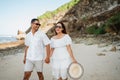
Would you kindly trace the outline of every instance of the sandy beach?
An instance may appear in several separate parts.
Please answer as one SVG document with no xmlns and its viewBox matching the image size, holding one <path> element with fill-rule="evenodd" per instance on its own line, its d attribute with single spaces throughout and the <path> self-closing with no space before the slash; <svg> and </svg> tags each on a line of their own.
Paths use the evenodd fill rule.
<svg viewBox="0 0 120 80">
<path fill-rule="evenodd" d="M 24 40 L 20 40 L 13 42 L 1 43 L 0 44 L 0 50 L 9 48 L 19 46 L 23 44 L 24 44 Z"/>
<path fill-rule="evenodd" d="M 110 51 L 111 47 L 111 45 L 103 47 L 101 47 L 95 44 L 95 45 L 76 44 L 73 44 L 72 46 L 74 54 L 77 59 L 77 61 L 83 65 L 84 69 L 84 74 L 80 80 L 120 80 L 120 52 L 119 50 L 115 51 Z M 0 57 L 0 80 L 22 80 L 23 76 L 23 73 L 24 65 L 22 61 L 23 59 L 23 52 L 21 53 L 18 52 L 17 54 L 5 56 L 4 57 Z M 44 74 L 45 80 L 52 80 L 51 69 L 51 68 L 50 64 L 44 64 Z M 34 70 L 31 76 L 30 80 L 38 80 L 37 74 L 36 74 L 35 70 Z M 68 79 L 71 80 L 73 79 Z"/>
<path fill-rule="evenodd" d="M 24 50 L 24 46 L 25 48 L 24 44 L 24 40 L 19 40 L 14 42 L 0 43 L 0 57 L 13 54 L 20 53 L 22 52 L 23 54 Z"/>
</svg>

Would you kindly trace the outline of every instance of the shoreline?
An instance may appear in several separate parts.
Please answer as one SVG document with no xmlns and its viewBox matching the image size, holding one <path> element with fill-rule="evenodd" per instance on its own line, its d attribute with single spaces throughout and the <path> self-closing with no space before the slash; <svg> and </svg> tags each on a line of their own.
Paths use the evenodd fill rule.
<svg viewBox="0 0 120 80">
<path fill-rule="evenodd" d="M 86 46 L 89 45 L 95 45 L 95 44 L 99 46 L 100 47 L 106 47 L 110 45 L 111 45 L 111 50 L 114 51 L 119 50 L 120 52 L 120 36 L 114 36 L 102 35 L 98 36 L 92 35 L 84 35 L 86 36 L 83 35 L 81 36 L 75 37 L 77 36 L 72 37 L 73 43 L 74 44 L 85 44 Z M 16 54 L 17 52 L 21 53 L 22 52 L 23 54 L 25 46 L 24 44 L 24 40 L 17 40 L 19 41 L 11 42 L 3 43 L 1 44 L 0 42 L 0 57 L 1 57 L 12 54 Z"/>
<path fill-rule="evenodd" d="M 12 42 L 0 43 L 0 50 L 3 50 L 9 48 L 16 47 L 22 45 L 24 45 L 24 40 L 19 40 Z"/>
<path fill-rule="evenodd" d="M 25 40 L 20 40 L 13 42 L 1 43 L 0 46 L 0 57 L 7 56 L 5 55 L 10 55 L 18 53 L 24 52 L 24 46 L 25 48 L 24 41 Z"/>
</svg>

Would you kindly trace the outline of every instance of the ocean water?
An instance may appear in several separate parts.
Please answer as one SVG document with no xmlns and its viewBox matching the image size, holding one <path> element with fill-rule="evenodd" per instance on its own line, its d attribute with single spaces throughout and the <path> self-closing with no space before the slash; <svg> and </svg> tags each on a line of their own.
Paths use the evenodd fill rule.
<svg viewBox="0 0 120 80">
<path fill-rule="evenodd" d="M 17 41 L 16 37 L 10 36 L 0 36 L 0 43 L 4 43 Z"/>
</svg>

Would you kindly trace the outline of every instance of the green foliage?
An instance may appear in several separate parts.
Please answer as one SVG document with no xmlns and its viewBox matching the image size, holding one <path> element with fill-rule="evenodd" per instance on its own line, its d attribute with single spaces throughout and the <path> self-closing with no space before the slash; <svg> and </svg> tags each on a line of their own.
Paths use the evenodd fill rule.
<svg viewBox="0 0 120 80">
<path fill-rule="evenodd" d="M 95 31 L 97 27 L 95 25 L 88 27 L 87 29 L 86 27 L 86 32 L 89 34 L 94 34 Z"/>
<path fill-rule="evenodd" d="M 87 19 L 86 15 L 85 17 L 82 18 L 83 21 L 86 21 Z"/>
<path fill-rule="evenodd" d="M 104 25 L 106 25 L 105 28 L 107 28 L 111 26 L 118 25 L 120 25 L 120 12 L 118 13 L 107 20 L 106 24 Z"/>
<path fill-rule="evenodd" d="M 104 26 L 106 25 L 102 25 L 96 30 L 95 34 L 98 34 L 96 35 L 101 34 L 105 34 L 106 32 Z"/>
<path fill-rule="evenodd" d="M 96 25 L 92 25 L 94 26 L 91 26 L 87 28 L 86 27 L 86 32 L 89 34 L 93 34 L 97 35 L 100 34 L 104 34 L 105 32 L 104 25 L 103 25 L 99 27 L 96 26 Z"/>
<path fill-rule="evenodd" d="M 104 24 L 98 27 L 97 25 L 89 26 L 91 27 L 86 28 L 86 33 L 91 34 L 95 34 L 96 35 L 101 34 L 105 34 L 107 29 L 113 29 L 112 27 L 116 28 L 116 29 L 120 29 L 120 28 L 117 27 L 120 27 L 120 13 L 117 13 L 117 14 L 108 19 Z M 119 31 L 120 31 L 120 30 L 117 30 Z M 113 30 L 113 31 L 114 31 L 115 30 Z"/>
<path fill-rule="evenodd" d="M 52 17 L 58 13 L 63 11 L 68 10 L 80 1 L 81 0 L 71 0 L 70 2 L 65 4 L 53 11 L 48 11 L 42 15 L 37 17 L 39 18 L 37 19 L 48 19 Z"/>
</svg>

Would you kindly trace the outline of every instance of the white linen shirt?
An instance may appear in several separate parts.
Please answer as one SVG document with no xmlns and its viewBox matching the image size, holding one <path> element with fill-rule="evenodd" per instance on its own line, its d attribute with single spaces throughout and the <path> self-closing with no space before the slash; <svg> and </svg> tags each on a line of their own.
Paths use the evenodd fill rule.
<svg viewBox="0 0 120 80">
<path fill-rule="evenodd" d="M 26 59 L 33 60 L 34 61 L 43 60 L 45 56 L 45 45 L 51 44 L 50 43 L 50 41 L 46 34 L 40 31 L 37 31 L 33 36 L 32 32 L 29 32 L 26 36 L 25 41 L 25 45 L 28 46 L 27 54 Z"/>
</svg>

